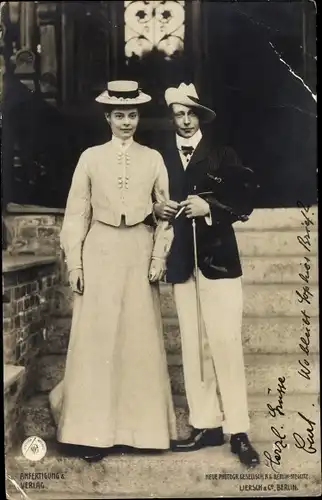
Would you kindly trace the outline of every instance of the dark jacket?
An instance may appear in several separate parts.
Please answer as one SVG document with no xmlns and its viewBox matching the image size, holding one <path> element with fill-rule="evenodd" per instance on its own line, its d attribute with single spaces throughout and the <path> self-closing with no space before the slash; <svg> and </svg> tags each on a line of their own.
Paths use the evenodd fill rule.
<svg viewBox="0 0 322 500">
<path fill-rule="evenodd" d="M 173 136 L 162 152 L 169 176 L 170 192 L 171 199 L 178 202 L 183 201 L 189 194 L 212 191 L 212 195 L 201 195 L 209 203 L 212 217 L 212 225 L 208 226 L 203 217 L 196 217 L 198 258 L 198 267 L 206 278 L 211 279 L 233 278 L 241 276 L 242 272 L 236 238 L 232 224 L 238 220 L 246 220 L 253 210 L 254 179 L 253 172 L 249 169 L 243 167 L 235 152 L 230 148 L 217 145 L 203 137 L 196 149 L 185 171 Z M 174 231 L 174 238 L 170 254 L 167 263 L 167 273 L 166 278 L 168 283 L 183 283 L 193 274 L 194 262 L 192 220 L 187 218 L 183 214 L 173 221 Z"/>
</svg>

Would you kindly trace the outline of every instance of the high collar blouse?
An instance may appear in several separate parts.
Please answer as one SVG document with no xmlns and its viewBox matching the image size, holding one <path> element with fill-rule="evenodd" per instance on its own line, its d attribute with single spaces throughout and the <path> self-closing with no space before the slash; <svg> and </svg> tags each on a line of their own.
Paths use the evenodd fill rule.
<svg viewBox="0 0 322 500">
<path fill-rule="evenodd" d="M 169 185 L 167 171 L 161 155 L 157 151 L 133 141 L 124 150 L 118 141 L 110 141 L 104 144 L 87 149 L 83 152 L 75 169 L 67 201 L 61 236 L 61 246 L 65 253 L 68 269 L 82 268 L 82 246 L 91 223 L 96 220 L 116 227 L 121 225 L 122 216 L 124 216 L 126 225 L 130 226 L 143 222 L 146 217 L 152 213 L 153 201 L 163 202 L 169 200 Z M 160 221 L 156 230 L 154 246 L 152 256 L 165 258 L 169 252 L 173 237 L 172 227 L 166 222 Z"/>
</svg>

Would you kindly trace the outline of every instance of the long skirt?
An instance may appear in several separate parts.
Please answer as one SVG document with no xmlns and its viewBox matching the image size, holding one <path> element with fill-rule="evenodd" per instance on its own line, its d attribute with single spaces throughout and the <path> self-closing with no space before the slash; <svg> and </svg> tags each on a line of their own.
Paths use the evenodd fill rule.
<svg viewBox="0 0 322 500">
<path fill-rule="evenodd" d="M 130 227 L 122 226 L 117 228 L 95 221 L 86 238 L 83 247 L 84 295 L 75 295 L 71 330 L 64 379 L 50 394 L 50 404 L 58 427 L 57 440 L 64 443 L 100 447 L 110 447 L 116 445 L 125 445 L 140 448 L 169 449 L 170 439 L 176 439 L 176 426 L 163 337 L 158 284 L 149 283 L 148 272 L 153 243 L 153 229 L 143 224 Z"/>
</svg>

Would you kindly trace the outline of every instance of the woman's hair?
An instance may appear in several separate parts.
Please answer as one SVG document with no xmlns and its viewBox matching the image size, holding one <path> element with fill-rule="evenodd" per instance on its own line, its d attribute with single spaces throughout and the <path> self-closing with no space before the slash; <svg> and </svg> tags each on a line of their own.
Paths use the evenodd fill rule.
<svg viewBox="0 0 322 500">
<path fill-rule="evenodd" d="M 134 108 L 138 110 L 139 113 L 139 108 L 136 104 L 130 105 L 116 105 L 104 104 L 102 105 L 104 113 L 105 114 L 109 114 L 114 110 L 118 110 L 122 111 L 128 109 L 132 109 Z"/>
</svg>

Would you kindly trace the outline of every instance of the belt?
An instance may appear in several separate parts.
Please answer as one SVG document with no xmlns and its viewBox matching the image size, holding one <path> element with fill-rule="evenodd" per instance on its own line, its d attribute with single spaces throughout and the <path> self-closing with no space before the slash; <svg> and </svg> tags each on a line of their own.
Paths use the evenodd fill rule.
<svg viewBox="0 0 322 500">
<path fill-rule="evenodd" d="M 117 228 L 130 228 L 136 226 L 137 226 L 143 223 L 143 221 L 139 222 L 135 224 L 129 225 L 126 224 L 126 216 L 123 214 L 122 213 L 119 226 L 115 226 L 107 223 L 98 219 L 93 219 L 92 224 L 97 223 Z"/>
</svg>

